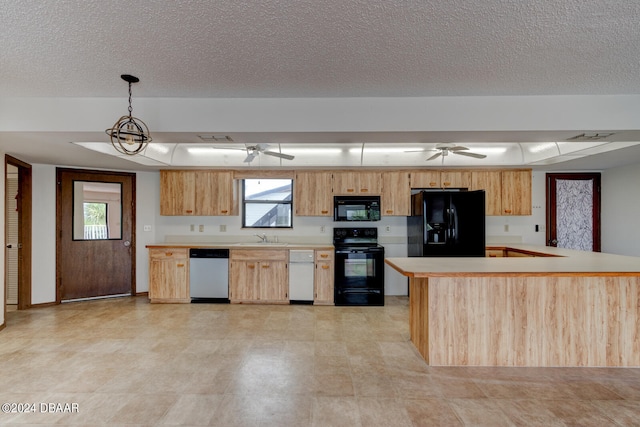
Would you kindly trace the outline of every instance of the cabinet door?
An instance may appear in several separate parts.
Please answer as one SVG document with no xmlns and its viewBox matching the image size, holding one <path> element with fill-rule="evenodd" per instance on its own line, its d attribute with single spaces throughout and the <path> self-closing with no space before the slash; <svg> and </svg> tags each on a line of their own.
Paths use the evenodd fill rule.
<svg viewBox="0 0 640 427">
<path fill-rule="evenodd" d="M 502 195 L 502 176 L 500 171 L 471 171 L 471 190 L 484 190 L 486 203 L 485 210 L 486 215 L 491 216 L 497 216 L 502 215 L 501 203 Z"/>
<path fill-rule="evenodd" d="M 208 170 L 204 171 L 194 171 L 195 179 L 195 215 L 206 216 L 223 216 L 232 214 L 235 201 L 233 188 L 233 173 L 229 171 L 223 171 Z"/>
<path fill-rule="evenodd" d="M 471 177 L 470 172 L 466 171 L 442 171 L 440 174 L 440 181 L 443 188 L 469 188 L 471 185 Z"/>
<path fill-rule="evenodd" d="M 382 194 L 381 198 L 382 210 L 382 215 L 393 216 L 409 216 L 411 213 L 411 199 L 410 176 L 409 172 L 382 172 Z"/>
<path fill-rule="evenodd" d="M 260 269 L 259 300 L 262 302 L 288 302 L 288 270 L 286 262 L 276 261 L 261 261 L 259 271 Z"/>
<path fill-rule="evenodd" d="M 315 250 L 315 257 L 314 290 L 314 305 L 334 305 L 334 251 L 330 250 Z"/>
<path fill-rule="evenodd" d="M 333 190 L 334 194 L 354 194 L 358 193 L 358 181 L 356 172 L 348 172 L 341 171 L 333 173 Z"/>
<path fill-rule="evenodd" d="M 260 275 L 259 262 L 255 261 L 230 261 L 229 280 L 229 297 L 230 301 L 257 301 L 259 298 L 258 288 Z"/>
<path fill-rule="evenodd" d="M 189 302 L 189 281 L 187 249 L 166 249 L 150 249 L 149 255 L 150 259 L 149 266 L 149 299 L 153 302 Z"/>
<path fill-rule="evenodd" d="M 411 188 L 440 188 L 441 184 L 440 177 L 440 172 L 436 170 L 418 170 L 411 172 Z"/>
<path fill-rule="evenodd" d="M 299 216 L 331 216 L 333 203 L 332 192 L 332 176 L 330 172 L 324 172 L 306 171 L 296 173 L 294 183 L 294 194 L 295 214 Z"/>
<path fill-rule="evenodd" d="M 512 171 L 502 171 L 502 215 L 531 215 L 532 211 L 531 176 L 531 170 L 516 170 Z"/>
<path fill-rule="evenodd" d="M 171 170 L 169 171 L 160 171 L 160 215 L 195 215 L 195 173 L 190 171 L 184 171 Z"/>
<path fill-rule="evenodd" d="M 358 193 L 365 195 L 368 194 L 372 194 L 376 195 L 381 193 L 382 186 L 381 183 L 381 176 L 379 172 L 366 171 L 368 172 L 359 172 L 357 175 L 357 185 Z"/>
</svg>

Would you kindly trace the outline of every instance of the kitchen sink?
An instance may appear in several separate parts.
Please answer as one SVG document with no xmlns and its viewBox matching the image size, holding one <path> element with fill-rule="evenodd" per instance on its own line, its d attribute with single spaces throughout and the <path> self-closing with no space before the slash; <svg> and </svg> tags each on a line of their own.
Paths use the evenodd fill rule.
<svg viewBox="0 0 640 427">
<path fill-rule="evenodd" d="M 241 243 L 235 243 L 234 246 L 252 246 L 261 247 L 280 246 L 284 246 L 288 245 L 288 243 L 280 242 L 275 242 L 271 243 L 271 242 L 267 243 L 255 242 L 248 243 L 245 242 Z"/>
</svg>

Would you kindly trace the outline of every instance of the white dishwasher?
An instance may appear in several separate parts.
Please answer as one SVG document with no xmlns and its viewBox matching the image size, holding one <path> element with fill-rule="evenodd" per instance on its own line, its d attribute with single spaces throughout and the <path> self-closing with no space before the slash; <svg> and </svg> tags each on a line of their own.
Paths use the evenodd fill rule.
<svg viewBox="0 0 640 427">
<path fill-rule="evenodd" d="M 289 250 L 289 299 L 291 304 L 312 304 L 314 299 L 314 271 L 315 267 L 313 250 Z"/>
</svg>

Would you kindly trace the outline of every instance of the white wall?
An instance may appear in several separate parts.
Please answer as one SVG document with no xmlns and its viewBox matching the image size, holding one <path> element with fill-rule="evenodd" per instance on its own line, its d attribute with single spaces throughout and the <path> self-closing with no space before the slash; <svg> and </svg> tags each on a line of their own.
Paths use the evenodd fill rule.
<svg viewBox="0 0 640 427">
<path fill-rule="evenodd" d="M 0 226 L 2 230 L 0 234 L 0 242 L 3 248 L 5 247 L 5 186 L 3 183 L 0 187 L 0 206 L 2 207 L 0 210 Z M 4 317 L 5 297 L 5 292 L 4 288 L 0 294 L 0 325 L 3 325 L 5 321 Z M 0 265 L 0 272 L 2 279 L 3 286 L 5 286 L 5 263 L 3 258 L 3 261 Z M 6 174 L 5 167 L 5 162 L 4 160 L 0 162 L 0 169 L 4 183 L 4 178 Z M 5 157 L 5 152 L 0 151 L 3 160 Z M 3 253 L 7 253 L 4 250 Z"/>
<path fill-rule="evenodd" d="M 602 239 L 602 251 L 610 253 L 635 256 L 640 256 L 640 165 L 636 164 L 623 167 L 608 169 L 602 173 L 602 190 L 601 205 L 602 227 L 601 231 Z"/>
<path fill-rule="evenodd" d="M 56 298 L 56 263 L 55 252 L 56 244 L 55 240 L 56 224 L 56 166 L 32 164 L 32 190 L 33 194 L 32 203 L 32 291 L 31 304 L 54 302 Z"/>
</svg>

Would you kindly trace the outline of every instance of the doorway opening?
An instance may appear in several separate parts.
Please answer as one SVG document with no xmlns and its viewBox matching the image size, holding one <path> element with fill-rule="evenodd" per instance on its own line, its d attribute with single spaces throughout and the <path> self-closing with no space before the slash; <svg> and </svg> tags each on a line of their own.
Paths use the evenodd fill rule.
<svg viewBox="0 0 640 427">
<path fill-rule="evenodd" d="M 5 157 L 5 284 L 5 320 L 7 311 L 22 310 L 31 307 L 31 269 L 32 261 L 31 252 L 32 244 L 31 240 L 32 232 L 32 169 L 31 165 L 6 154 Z"/>
<path fill-rule="evenodd" d="M 547 216 L 547 246 L 586 251 L 600 252 L 601 248 L 600 217 L 601 183 L 601 173 L 546 173 L 547 204 L 546 208 Z"/>
</svg>

